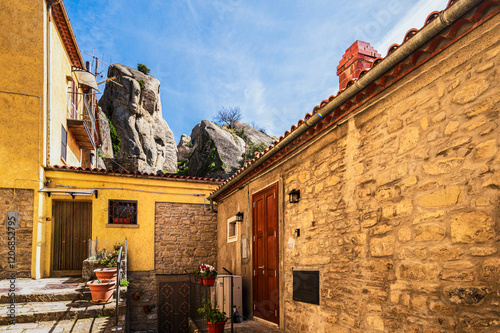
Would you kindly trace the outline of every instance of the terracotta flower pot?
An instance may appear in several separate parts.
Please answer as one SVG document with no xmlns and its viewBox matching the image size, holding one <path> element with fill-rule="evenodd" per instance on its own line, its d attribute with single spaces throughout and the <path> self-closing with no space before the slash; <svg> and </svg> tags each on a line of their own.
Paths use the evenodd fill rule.
<svg viewBox="0 0 500 333">
<path fill-rule="evenodd" d="M 203 280 L 203 285 L 208 286 L 213 286 L 215 282 L 215 277 L 204 277 Z"/>
<path fill-rule="evenodd" d="M 224 332 L 224 328 L 226 321 L 222 322 L 213 323 L 207 322 L 208 328 L 208 332 L 211 333 L 222 333 Z"/>
<path fill-rule="evenodd" d="M 105 279 L 103 280 L 98 280 L 94 280 L 87 282 L 88 285 L 91 292 L 92 298 L 92 303 L 97 304 L 104 304 L 109 303 L 113 295 L 115 284 L 115 280 L 109 280 Z"/>
<path fill-rule="evenodd" d="M 117 267 L 111 267 L 109 268 L 105 268 L 95 269 L 94 271 L 97 277 L 97 279 L 101 280 L 106 279 L 111 280 L 115 280 L 116 282 L 117 272 Z"/>
<path fill-rule="evenodd" d="M 139 300 L 140 299 L 140 295 L 136 294 L 132 294 L 132 298 L 135 300 Z"/>
</svg>

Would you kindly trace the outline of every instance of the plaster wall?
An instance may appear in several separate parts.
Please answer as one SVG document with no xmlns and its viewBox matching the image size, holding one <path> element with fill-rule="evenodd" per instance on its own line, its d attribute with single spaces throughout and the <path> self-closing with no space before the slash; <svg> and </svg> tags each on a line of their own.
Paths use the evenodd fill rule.
<svg viewBox="0 0 500 333">
<path fill-rule="evenodd" d="M 53 21 L 50 22 L 51 40 L 51 93 L 52 91 L 50 106 L 50 130 L 49 137 L 50 143 L 49 150 L 49 165 L 62 165 L 81 166 L 81 151 L 79 146 L 72 134 L 67 125 L 67 120 L 69 117 L 69 108 L 71 97 L 71 81 L 68 77 L 73 79 L 75 85 L 78 86 L 78 81 L 71 68 L 71 62 L 60 35 Z M 67 155 L 64 161 L 61 155 L 62 126 L 67 130 Z M 78 110 L 80 114 L 83 109 L 83 95 L 78 95 Z M 82 93 L 81 88 L 77 92 Z"/>
<path fill-rule="evenodd" d="M 173 180 L 131 177 L 110 174 L 106 175 L 61 171 L 46 171 L 47 180 L 53 182 L 52 186 L 58 187 L 65 186 L 73 186 L 80 189 L 85 188 L 98 190 L 98 197 L 77 196 L 75 200 L 92 201 L 92 239 L 98 239 L 98 248 L 111 248 L 113 244 L 128 238 L 128 270 L 133 271 L 153 271 L 155 267 L 155 202 L 161 202 L 204 205 L 203 197 L 193 195 L 198 194 L 206 196 L 217 186 L 213 184 L 180 180 Z M 108 216 L 109 200 L 137 200 L 137 225 L 108 225 Z M 53 222 L 53 218 L 45 228 L 45 242 L 43 249 L 46 264 L 44 269 L 47 276 L 50 272 L 51 245 Z M 47 216 L 52 216 L 52 201 L 60 199 L 73 199 L 68 195 L 53 195 L 46 199 Z"/>
</svg>

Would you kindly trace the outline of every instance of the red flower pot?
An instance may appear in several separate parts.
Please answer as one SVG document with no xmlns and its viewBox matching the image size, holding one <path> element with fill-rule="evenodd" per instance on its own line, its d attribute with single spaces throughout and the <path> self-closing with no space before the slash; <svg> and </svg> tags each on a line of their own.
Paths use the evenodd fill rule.
<svg viewBox="0 0 500 333">
<path fill-rule="evenodd" d="M 226 321 L 222 322 L 214 323 L 207 322 L 208 328 L 208 332 L 211 333 L 222 333 L 224 332 L 224 328 Z"/>
<path fill-rule="evenodd" d="M 92 303 L 97 304 L 105 304 L 110 302 L 113 295 L 115 284 L 115 280 L 110 280 L 104 279 L 99 282 L 98 280 L 94 280 L 87 282 L 87 286 L 88 285 L 91 292 L 92 299 Z"/>
<path fill-rule="evenodd" d="M 204 277 L 203 280 L 203 285 L 208 286 L 213 286 L 215 282 L 215 277 Z"/>
<path fill-rule="evenodd" d="M 144 305 L 143 310 L 145 313 L 149 313 L 151 310 L 151 308 L 147 306 L 145 306 Z"/>
<path fill-rule="evenodd" d="M 116 282 L 117 273 L 117 269 L 116 267 L 113 267 L 109 268 L 105 268 L 95 269 L 94 271 L 97 277 L 97 279 L 101 280 L 106 279 L 111 280 L 115 280 Z"/>
<path fill-rule="evenodd" d="M 132 294 L 132 298 L 135 300 L 139 300 L 140 299 L 140 295 L 136 294 Z"/>
</svg>

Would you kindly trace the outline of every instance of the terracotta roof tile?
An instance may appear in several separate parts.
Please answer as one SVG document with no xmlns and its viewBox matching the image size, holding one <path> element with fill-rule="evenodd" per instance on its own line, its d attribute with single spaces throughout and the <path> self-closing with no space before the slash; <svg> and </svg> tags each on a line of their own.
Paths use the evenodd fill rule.
<svg viewBox="0 0 500 333">
<path fill-rule="evenodd" d="M 112 174 L 127 175 L 143 177 L 148 177 L 170 179 L 176 179 L 190 181 L 201 181 L 221 183 L 225 180 L 222 179 L 218 179 L 202 177 L 185 176 L 181 175 L 164 173 L 163 174 L 149 173 L 144 173 L 136 171 L 132 172 L 121 170 L 114 170 L 95 168 L 88 168 L 69 166 L 62 166 L 54 165 L 56 166 L 47 167 L 46 170 L 61 170 L 81 172 L 97 174 Z"/>
</svg>

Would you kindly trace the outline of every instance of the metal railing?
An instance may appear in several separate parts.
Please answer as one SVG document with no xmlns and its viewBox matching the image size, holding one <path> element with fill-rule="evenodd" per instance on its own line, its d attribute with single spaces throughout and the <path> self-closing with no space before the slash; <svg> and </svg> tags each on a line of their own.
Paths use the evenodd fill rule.
<svg viewBox="0 0 500 333">
<path fill-rule="evenodd" d="M 67 116 L 69 119 L 82 120 L 84 121 L 84 125 L 91 140 L 94 146 L 98 138 L 98 134 L 96 124 L 96 120 L 93 111 L 92 107 L 94 103 L 94 98 L 95 98 L 93 94 L 82 94 L 78 93 L 78 96 L 83 96 L 83 109 L 81 112 L 78 108 L 78 103 L 75 104 L 73 98 L 72 99 L 74 93 L 70 92 L 68 95 L 68 114 Z"/>
<path fill-rule="evenodd" d="M 84 100 L 84 107 L 83 120 L 87 127 L 87 130 L 94 146 L 97 141 L 97 137 L 96 122 L 95 118 L 93 114 L 92 109 L 88 102 L 88 98 L 92 99 L 94 95 L 84 95 L 83 102 Z"/>
<path fill-rule="evenodd" d="M 202 285 L 202 280 L 199 276 L 188 272 L 184 270 L 188 276 L 190 281 L 190 304 L 189 316 L 200 332 L 208 332 L 208 326 L 206 321 L 198 311 L 198 309 L 203 307 L 203 300 L 211 301 L 209 303 L 216 307 L 222 312 L 226 312 L 226 317 L 228 317 L 228 322 L 225 323 L 230 325 L 230 332 L 233 333 L 234 328 L 233 307 L 233 297 L 234 283 L 232 275 L 218 276 L 216 278 L 213 286 Z M 225 288 L 228 284 L 231 288 Z"/>
</svg>

